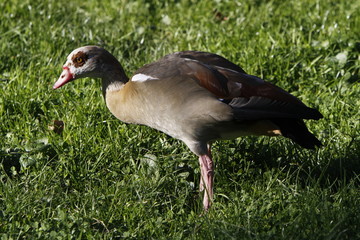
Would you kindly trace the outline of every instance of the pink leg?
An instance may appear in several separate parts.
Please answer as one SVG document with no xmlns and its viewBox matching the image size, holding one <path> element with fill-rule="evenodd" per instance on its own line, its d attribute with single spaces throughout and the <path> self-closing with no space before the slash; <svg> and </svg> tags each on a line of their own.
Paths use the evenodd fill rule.
<svg viewBox="0 0 360 240">
<path fill-rule="evenodd" d="M 204 210 L 207 210 L 206 211 L 210 208 L 211 202 L 213 198 L 213 173 L 214 175 L 213 166 L 213 162 L 211 158 L 210 154 L 207 154 L 199 156 L 199 160 L 200 164 L 201 172 L 200 189 L 201 191 L 205 189 L 204 197 L 203 202 Z"/>
<path fill-rule="evenodd" d="M 199 190 L 200 192 L 204 191 L 204 185 L 203 178 L 202 176 L 204 175 L 201 175 L 199 187 Z M 208 143 L 207 148 L 208 146 L 208 155 L 210 158 L 211 159 L 212 159 L 211 148 L 211 143 Z M 202 167 L 202 159 L 201 161 L 199 156 L 200 167 L 201 165 Z M 212 163 L 212 160 L 211 161 Z"/>
</svg>

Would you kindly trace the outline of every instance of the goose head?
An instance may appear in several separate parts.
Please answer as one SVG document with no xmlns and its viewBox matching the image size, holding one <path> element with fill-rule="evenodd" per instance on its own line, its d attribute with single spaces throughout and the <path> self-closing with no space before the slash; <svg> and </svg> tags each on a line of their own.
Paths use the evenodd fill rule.
<svg viewBox="0 0 360 240">
<path fill-rule="evenodd" d="M 93 78 L 100 78 L 104 79 L 110 76 L 118 74 L 125 79 L 123 70 L 120 64 L 114 56 L 104 49 L 100 47 L 96 46 L 85 46 L 76 49 L 71 52 L 68 56 L 66 61 L 62 68 L 63 70 L 59 78 L 54 85 L 52 89 L 57 89 L 70 82 L 76 79 L 88 77 Z"/>
</svg>

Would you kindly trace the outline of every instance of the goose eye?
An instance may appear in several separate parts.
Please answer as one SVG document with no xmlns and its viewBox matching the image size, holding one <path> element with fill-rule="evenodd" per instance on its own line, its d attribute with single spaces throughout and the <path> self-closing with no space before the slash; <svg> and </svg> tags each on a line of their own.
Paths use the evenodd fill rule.
<svg viewBox="0 0 360 240">
<path fill-rule="evenodd" d="M 83 66 L 86 62 L 88 58 L 86 54 L 83 52 L 81 51 L 77 53 L 72 57 L 72 61 L 75 67 L 79 67 Z"/>
<path fill-rule="evenodd" d="M 77 63 L 80 64 L 84 62 L 84 59 L 80 57 L 77 57 L 76 60 Z"/>
</svg>

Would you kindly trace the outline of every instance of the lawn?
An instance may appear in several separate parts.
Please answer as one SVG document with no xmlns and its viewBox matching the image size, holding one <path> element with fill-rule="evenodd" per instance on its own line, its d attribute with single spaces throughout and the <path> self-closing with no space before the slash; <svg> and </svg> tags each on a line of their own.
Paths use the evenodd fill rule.
<svg viewBox="0 0 360 240">
<path fill-rule="evenodd" d="M 360 89 L 359 78 L 360 56 L 360 2 L 355 0 L 256 1 L 248 0 L 240 1 L 210 0 L 198 1 L 122 0 L 118 1 L 11 0 L 0 2 L 0 164 L 0 239 L 272 239 L 360 239 Z M 129 76 L 138 68 L 169 53 L 184 50 L 199 50 L 217 53 L 240 65 L 247 72 L 280 86 L 323 114 L 324 118 L 318 121 L 306 121 L 309 128 L 323 142 L 323 147 L 313 151 L 303 149 L 286 138 L 248 137 L 214 143 L 213 149 L 215 164 L 215 197 L 213 207 L 207 214 L 203 214 L 201 196 L 198 191 L 200 173 L 196 156 L 189 151 L 183 143 L 145 126 L 127 125 L 114 118 L 104 105 L 99 79 L 81 79 L 54 91 L 51 87 L 60 74 L 67 55 L 75 48 L 90 44 L 103 46 L 117 57 Z M 55 120 L 64 122 L 62 134 L 53 130 Z"/>
</svg>

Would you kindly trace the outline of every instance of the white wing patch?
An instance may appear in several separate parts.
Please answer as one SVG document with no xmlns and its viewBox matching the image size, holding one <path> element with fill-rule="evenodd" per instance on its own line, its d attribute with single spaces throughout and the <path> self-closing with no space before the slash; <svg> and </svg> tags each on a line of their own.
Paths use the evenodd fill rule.
<svg viewBox="0 0 360 240">
<path fill-rule="evenodd" d="M 134 75 L 131 79 L 131 81 L 144 82 L 150 80 L 158 80 L 158 78 L 154 78 L 154 77 L 143 74 L 138 74 Z"/>
</svg>

